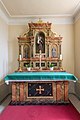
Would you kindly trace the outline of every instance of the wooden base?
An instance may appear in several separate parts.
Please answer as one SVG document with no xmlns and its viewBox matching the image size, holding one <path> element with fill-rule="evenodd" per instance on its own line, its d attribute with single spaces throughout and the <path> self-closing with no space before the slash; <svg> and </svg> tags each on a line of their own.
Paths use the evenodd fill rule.
<svg viewBox="0 0 80 120">
<path fill-rule="evenodd" d="M 49 100 L 47 101 L 52 100 L 54 101 L 52 102 L 59 103 L 65 103 L 66 102 L 67 104 L 68 100 L 68 81 L 57 81 L 53 82 L 37 82 L 38 86 L 37 85 L 38 89 L 40 85 L 41 87 L 41 83 L 47 84 L 48 83 L 49 83 L 53 86 L 51 87 L 52 93 L 51 91 L 52 95 L 50 96 L 44 96 L 44 94 L 41 95 L 40 93 L 40 96 L 34 96 L 36 95 L 32 96 L 29 96 L 28 92 L 29 94 L 28 85 L 31 83 L 33 82 L 30 82 L 13 82 L 12 85 L 12 101 L 14 102 L 15 100 L 15 102 L 19 101 L 23 102 L 21 101 L 30 101 L 30 102 L 34 100 L 34 99 L 38 101 L 45 100 Z M 45 87 L 44 90 L 45 92 Z M 35 83 L 36 84 L 35 82 L 32 83 Z M 36 89 L 35 87 L 34 89 Z M 48 88 L 47 89 L 48 91 Z"/>
<path fill-rule="evenodd" d="M 52 69 L 54 70 L 46 69 L 34 69 L 30 68 L 32 69 L 28 72 L 65 72 L 67 71 L 60 69 L 62 70 L 58 69 Z M 23 71 L 21 68 L 21 72 L 27 72 L 28 70 L 27 69 L 23 69 Z M 16 70 L 15 72 L 20 72 L 20 70 Z"/>
</svg>

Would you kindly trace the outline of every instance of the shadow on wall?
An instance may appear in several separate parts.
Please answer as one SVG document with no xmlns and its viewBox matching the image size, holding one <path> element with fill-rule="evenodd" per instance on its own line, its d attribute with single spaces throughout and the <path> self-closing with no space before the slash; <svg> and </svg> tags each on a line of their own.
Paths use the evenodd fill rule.
<svg viewBox="0 0 80 120">
<path fill-rule="evenodd" d="M 72 81 L 70 81 L 69 84 L 69 93 L 71 93 L 75 94 L 75 83 Z"/>
<path fill-rule="evenodd" d="M 9 85 L 4 84 L 6 83 L 2 83 L 0 86 L 0 102 L 4 100 L 2 99 L 6 99 L 4 98 L 11 93 L 11 86 Z"/>
</svg>

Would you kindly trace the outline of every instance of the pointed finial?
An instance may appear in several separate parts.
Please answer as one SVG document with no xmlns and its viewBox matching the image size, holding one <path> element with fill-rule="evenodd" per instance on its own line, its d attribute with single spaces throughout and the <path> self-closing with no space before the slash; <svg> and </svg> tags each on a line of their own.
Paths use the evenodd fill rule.
<svg viewBox="0 0 80 120">
<path fill-rule="evenodd" d="M 38 23 L 42 23 L 43 21 L 42 22 L 41 18 L 39 18 Z"/>
</svg>

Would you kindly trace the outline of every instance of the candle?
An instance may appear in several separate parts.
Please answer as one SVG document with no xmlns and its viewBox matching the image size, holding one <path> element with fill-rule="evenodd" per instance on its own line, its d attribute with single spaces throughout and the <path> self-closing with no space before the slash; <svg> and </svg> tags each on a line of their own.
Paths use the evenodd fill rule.
<svg viewBox="0 0 80 120">
<path fill-rule="evenodd" d="M 20 61 L 22 59 L 20 54 Z"/>
<path fill-rule="evenodd" d="M 60 60 L 62 60 L 62 54 L 60 54 Z"/>
</svg>

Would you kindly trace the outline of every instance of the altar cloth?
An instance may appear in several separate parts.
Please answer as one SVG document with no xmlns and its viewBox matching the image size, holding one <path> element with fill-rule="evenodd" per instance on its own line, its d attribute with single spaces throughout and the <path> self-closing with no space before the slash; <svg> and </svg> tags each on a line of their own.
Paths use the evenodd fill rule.
<svg viewBox="0 0 80 120">
<path fill-rule="evenodd" d="M 77 81 L 78 80 L 76 76 L 73 74 L 65 72 L 15 72 L 11 74 L 9 74 L 4 78 L 5 82 L 9 81 L 7 82 L 15 81 L 17 82 L 20 81 L 18 82 L 27 81 L 25 82 L 30 81 L 67 81 L 65 80 L 70 81 Z"/>
</svg>

